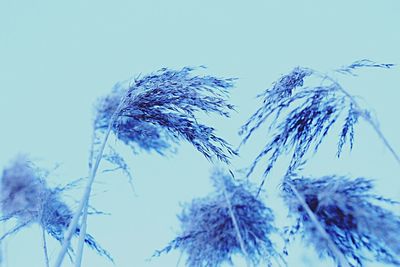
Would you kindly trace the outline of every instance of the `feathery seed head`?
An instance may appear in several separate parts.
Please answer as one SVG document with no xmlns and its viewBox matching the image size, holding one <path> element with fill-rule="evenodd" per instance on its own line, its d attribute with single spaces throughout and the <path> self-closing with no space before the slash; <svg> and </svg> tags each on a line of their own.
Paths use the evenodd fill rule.
<svg viewBox="0 0 400 267">
<path fill-rule="evenodd" d="M 261 160 L 266 159 L 267 164 L 264 173 L 264 178 L 268 175 L 280 156 L 286 152 L 293 151 L 291 161 L 287 172 L 291 173 L 307 160 L 306 156 L 309 151 L 316 152 L 328 133 L 339 120 L 343 122 L 338 144 L 337 155 L 340 156 L 343 146 L 349 141 L 351 149 L 354 141 L 354 127 L 361 116 L 376 127 L 376 123 L 351 95 L 332 77 L 307 68 L 297 67 L 291 72 L 283 76 L 261 95 L 265 98 L 263 104 L 241 128 L 239 133 L 244 136 L 241 145 L 245 144 L 255 130 L 259 128 L 271 117 L 271 128 L 272 137 L 252 163 L 247 174 L 249 176 Z M 372 61 L 364 60 L 355 62 L 346 68 L 342 68 L 343 72 L 350 72 L 355 69 L 365 67 L 390 68 L 394 64 L 379 64 Z M 304 86 L 304 79 L 311 76 L 317 79 L 317 85 Z"/>
<path fill-rule="evenodd" d="M 186 67 L 178 71 L 165 68 L 136 80 L 132 86 L 122 91 L 121 95 L 125 95 L 120 109 L 117 115 L 117 119 L 113 126 L 113 131 L 126 143 L 137 142 L 141 147 L 158 150 L 163 150 L 171 139 L 167 138 L 172 136 L 175 140 L 181 138 L 189 142 L 208 159 L 215 157 L 224 162 L 228 162 L 231 155 L 236 154 L 226 141 L 215 135 L 215 129 L 211 127 L 201 124 L 196 120 L 195 113 L 201 111 L 208 113 L 214 113 L 228 117 L 230 112 L 234 107 L 227 102 L 228 90 L 233 87 L 233 79 L 221 79 L 210 76 L 196 76 L 192 75 L 193 68 Z M 102 102 L 107 104 L 100 105 L 96 121 L 104 129 L 120 102 L 116 100 L 121 97 L 115 97 L 119 92 L 119 88 Z M 138 142 L 138 135 L 143 137 Z"/>
<path fill-rule="evenodd" d="M 1 206 L 2 216 L 1 221 L 5 221 L 15 217 L 18 221 L 18 226 L 12 230 L 3 235 L 0 239 L 1 240 L 30 224 L 37 223 L 47 231 L 52 237 L 61 242 L 73 216 L 71 209 L 62 201 L 60 188 L 52 189 L 48 188 L 44 179 L 40 173 L 45 171 L 38 168 L 25 156 L 17 156 L 3 171 L 1 178 Z M 101 255 L 106 257 L 112 261 L 110 254 L 98 245 L 90 235 L 86 235 L 85 243 L 95 250 Z M 79 235 L 79 229 L 76 229 L 76 235 Z"/>
<path fill-rule="evenodd" d="M 363 266 L 364 260 L 374 260 L 396 265 L 400 264 L 398 256 L 400 252 L 400 218 L 390 211 L 377 205 L 377 202 L 382 201 L 380 197 L 372 194 L 373 185 L 371 181 L 364 178 L 349 179 L 345 177 L 327 176 L 318 179 L 298 178 L 286 182 L 292 184 L 300 194 L 339 250 L 345 255 L 352 266 Z M 334 258 L 335 254 L 330 249 L 326 241 L 321 235 L 312 221 L 289 187 L 285 185 L 284 198 L 291 213 L 297 215 L 300 224 L 304 239 L 315 247 L 321 256 L 327 255 Z"/>
<path fill-rule="evenodd" d="M 115 122 L 114 125 L 113 130 L 119 140 L 128 145 L 135 151 L 139 148 L 149 152 L 153 150 L 161 154 L 171 149 L 171 145 L 170 142 L 173 141 L 169 133 L 160 127 L 159 126 L 148 123 L 129 117 L 120 116 Z M 117 83 L 110 94 L 100 99 L 99 100 L 96 107 L 97 109 L 95 124 L 96 129 L 102 131 L 106 130 L 113 113 L 116 111 L 120 102 L 127 93 L 128 89 L 124 88 Z"/>
<path fill-rule="evenodd" d="M 22 220 L 31 220 L 38 212 L 41 207 L 37 199 L 44 194 L 46 190 L 44 181 L 37 179 L 35 170 L 33 166 L 25 155 L 18 155 L 8 167 L 4 168 L 1 181 L 1 208 L 2 212 L 5 217 L 13 216 L 17 216 Z"/>
<path fill-rule="evenodd" d="M 229 204 L 223 192 L 225 189 L 230 201 L 232 210 L 237 222 L 240 233 L 243 240 L 244 246 L 250 261 L 257 265 L 259 262 L 264 260 L 269 262 L 270 258 L 277 255 L 273 245 L 269 238 L 270 234 L 275 231 L 273 224 L 274 217 L 272 211 L 264 205 L 262 201 L 256 198 L 252 188 L 245 184 L 236 184 L 230 175 L 225 173 L 220 170 L 217 170 L 213 173 L 212 178 L 216 186 L 216 193 L 211 194 L 203 198 L 195 199 L 190 203 L 185 205 L 183 211 L 178 217 L 181 223 L 181 234 L 165 248 L 154 255 L 157 255 L 175 249 L 179 249 L 188 254 L 187 263 L 188 266 L 220 266 L 223 262 L 232 263 L 232 254 L 243 254 L 235 227 L 229 209 Z"/>
</svg>

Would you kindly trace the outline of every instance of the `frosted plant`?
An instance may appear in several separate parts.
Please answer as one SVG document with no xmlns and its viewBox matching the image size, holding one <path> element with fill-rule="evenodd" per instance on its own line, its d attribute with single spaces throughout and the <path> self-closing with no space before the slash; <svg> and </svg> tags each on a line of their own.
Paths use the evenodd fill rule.
<svg viewBox="0 0 400 267">
<path fill-rule="evenodd" d="M 311 150 L 315 152 L 334 124 L 342 123 L 338 144 L 337 155 L 340 156 L 343 147 L 348 141 L 351 149 L 354 139 L 354 127 L 361 118 L 370 124 L 400 165 L 400 159 L 380 130 L 378 124 L 369 111 L 361 107 L 356 98 L 348 93 L 339 83 L 329 76 L 308 68 L 296 67 L 290 73 L 283 76 L 261 95 L 263 99 L 263 104 L 241 128 L 240 134 L 244 135 L 242 145 L 246 142 L 254 132 L 271 117 L 272 119 L 270 129 L 272 133 L 272 137 L 253 162 L 248 171 L 248 176 L 252 173 L 259 162 L 263 159 L 267 162 L 264 173 L 265 178 L 269 173 L 280 156 L 286 152 L 292 153 L 291 161 L 287 173 L 294 171 L 307 160 L 306 153 Z M 366 67 L 391 68 L 394 64 L 380 64 L 367 60 L 360 60 L 338 70 L 338 72 L 352 74 L 355 69 Z M 317 85 L 305 85 L 305 79 L 318 81 Z"/>
<path fill-rule="evenodd" d="M 247 184 L 233 182 L 231 176 L 220 170 L 215 170 L 211 177 L 214 182 L 215 192 L 203 198 L 195 199 L 190 203 L 185 205 L 183 211 L 178 217 L 181 224 L 181 234 L 162 250 L 156 252 L 155 256 L 173 249 L 179 249 L 188 255 L 187 266 L 196 267 L 206 266 L 210 267 L 219 266 L 225 262 L 232 264 L 232 255 L 239 253 L 246 258 L 248 266 L 256 266 L 265 260 L 270 266 L 272 257 L 280 258 L 268 236 L 276 230 L 273 225 L 274 216 L 271 209 L 265 206 L 263 202 L 254 195 L 254 188 Z"/>
<path fill-rule="evenodd" d="M 112 131 L 116 134 L 117 138 L 127 145 L 131 147 L 134 152 L 138 152 L 139 148 L 147 151 L 155 151 L 162 154 L 171 149 L 171 142 L 175 141 L 169 133 L 169 132 L 159 126 L 132 118 L 121 116 L 116 119 L 113 126 Z M 128 88 L 124 88 L 123 85 L 118 83 L 113 88 L 110 94 L 99 99 L 96 105 L 96 115 L 94 123 L 94 126 L 97 131 L 103 133 L 107 130 L 111 118 L 114 112 L 117 110 L 120 100 L 127 94 Z"/>
<path fill-rule="evenodd" d="M 90 192 L 110 133 L 114 132 L 119 139 L 131 146 L 138 146 L 147 150 L 153 150 L 161 152 L 167 148 L 166 141 L 184 139 L 190 143 L 209 160 L 215 158 L 227 164 L 231 157 L 236 153 L 225 140 L 217 136 L 214 128 L 200 123 L 197 119 L 196 114 L 201 111 L 207 113 L 215 113 L 222 116 L 228 117 L 230 112 L 234 107 L 227 102 L 228 90 L 232 88 L 234 79 L 222 79 L 210 76 L 197 76 L 192 74 L 193 68 L 186 67 L 180 70 L 172 70 L 165 68 L 137 79 L 126 89 L 115 87 L 109 96 L 100 101 L 97 111 L 94 129 L 103 132 L 103 138 L 95 152 L 92 150 L 94 160 L 92 164 L 87 186 L 81 201 L 66 235 L 64 243 L 57 260 L 55 266 L 60 267 L 69 245 L 69 241 L 82 213 L 82 234 L 86 227 L 86 212 L 89 201 Z M 81 258 L 82 251 L 78 251 L 78 258 Z M 83 248 L 82 243 L 78 247 Z"/>
<path fill-rule="evenodd" d="M 205 156 L 209 159 L 214 156 L 224 162 L 229 162 L 229 156 L 235 153 L 224 140 L 216 136 L 213 128 L 199 123 L 196 119 L 195 112 L 202 111 L 209 113 L 217 113 L 223 116 L 229 116 L 229 111 L 233 109 L 232 105 L 227 102 L 228 90 L 233 87 L 233 79 L 221 79 L 209 76 L 195 76 L 191 74 L 194 69 L 187 67 L 178 71 L 166 69 L 162 69 L 155 73 L 136 79 L 130 87 L 125 89 L 120 86 L 116 86 L 109 95 L 99 101 L 95 126 L 104 131 L 112 120 L 111 130 L 116 133 L 117 137 L 126 144 L 135 144 L 144 149 L 161 152 L 170 146 L 170 141 L 174 141 L 178 138 L 184 139 L 191 143 Z M 115 118 L 111 119 L 115 113 Z"/>
<path fill-rule="evenodd" d="M 251 117 L 246 124 L 242 126 L 240 134 L 244 135 L 241 145 L 245 144 L 255 131 L 261 127 L 268 119 L 271 124 L 269 129 L 272 133 L 272 137 L 255 159 L 248 169 L 247 176 L 250 176 L 260 161 L 265 160 L 266 164 L 262 182 L 259 188 L 261 190 L 266 178 L 280 156 L 285 153 L 290 153 L 290 162 L 285 177 L 291 177 L 297 171 L 307 162 L 307 153 L 317 151 L 320 145 L 334 125 L 341 123 L 342 127 L 339 136 L 337 154 L 339 158 L 345 144 L 349 143 L 351 149 L 354 141 L 354 127 L 361 118 L 371 126 L 383 143 L 389 150 L 400 165 L 400 158 L 380 130 L 378 123 L 368 110 L 362 107 L 354 96 L 350 95 L 336 80 L 329 76 L 309 68 L 297 67 L 288 74 L 283 76 L 261 95 L 263 99 L 263 104 Z M 291 192 L 290 200 L 307 214 L 310 227 L 318 233 L 317 237 L 325 244 L 330 256 L 334 257 L 340 266 L 350 266 L 348 251 L 344 251 L 338 240 L 347 240 L 348 236 L 334 237 L 325 226 L 325 222 L 314 213 L 312 205 L 288 178 L 286 178 L 285 185 Z M 368 60 L 361 60 L 337 70 L 337 72 L 354 75 L 354 71 L 360 68 L 392 68 L 394 64 L 381 64 Z M 353 260 L 357 261 L 362 258 L 354 255 Z M 372 252 L 380 252 L 374 246 Z M 356 243 L 353 248 L 357 248 L 361 243 Z M 330 191 L 325 196 L 329 198 Z M 361 244 L 368 247 L 368 243 Z M 341 222 L 334 226 L 339 227 Z"/>
<path fill-rule="evenodd" d="M 326 176 L 316 179 L 297 177 L 287 179 L 283 193 L 284 199 L 288 206 L 291 216 L 295 216 L 298 220 L 300 228 L 298 228 L 307 242 L 313 245 L 321 256 L 328 256 L 337 259 L 326 239 L 321 234 L 309 214 L 299 202 L 296 193 L 291 189 L 295 188 L 336 246 L 346 258 L 350 266 L 364 266 L 365 262 L 374 260 L 399 266 L 400 262 L 400 217 L 378 204 L 394 204 L 394 202 L 373 194 L 373 184 L 370 180 L 363 178 L 352 179 L 339 176 Z"/>
<path fill-rule="evenodd" d="M 44 231 L 60 242 L 63 242 L 63 235 L 71 221 L 73 214 L 71 210 L 61 199 L 61 194 L 65 188 L 54 188 L 52 189 L 47 186 L 43 176 L 46 172 L 33 165 L 26 156 L 21 155 L 15 158 L 11 164 L 4 169 L 1 178 L 1 212 L 2 214 L 1 221 L 6 221 L 12 219 L 17 219 L 17 225 L 12 229 L 4 234 L 0 239 L 1 240 L 29 225 L 36 223 L 40 225 Z M 111 255 L 98 244 L 91 235 L 86 234 L 84 242 L 101 255 L 106 257 L 112 261 Z M 75 235 L 79 235 L 79 228 L 76 228 Z M 46 253 L 46 261 L 48 266 L 47 250 Z"/>
</svg>

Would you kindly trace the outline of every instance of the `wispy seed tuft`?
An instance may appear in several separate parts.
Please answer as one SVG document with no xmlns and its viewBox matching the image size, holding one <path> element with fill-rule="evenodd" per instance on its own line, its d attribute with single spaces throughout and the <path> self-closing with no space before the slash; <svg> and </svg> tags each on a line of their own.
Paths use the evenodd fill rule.
<svg viewBox="0 0 400 267">
<path fill-rule="evenodd" d="M 317 179 L 305 178 L 295 178 L 286 182 L 291 184 L 296 188 L 338 249 L 343 253 L 351 266 L 364 266 L 365 262 L 373 260 L 394 265 L 400 265 L 400 240 L 399 236 L 400 230 L 400 217 L 378 204 L 393 204 L 393 201 L 385 199 L 373 194 L 373 184 L 371 180 L 363 178 L 350 179 L 346 177 L 334 176 L 326 176 Z M 335 255 L 312 221 L 303 207 L 296 198 L 289 186 L 284 186 L 284 198 L 289 208 L 291 216 L 297 216 L 299 225 L 293 227 L 301 231 L 305 240 L 315 248 L 321 256 L 328 256 L 335 259 Z"/>
<path fill-rule="evenodd" d="M 209 195 L 203 198 L 195 199 L 190 203 L 185 205 L 183 211 L 178 217 L 181 223 L 181 234 L 175 239 L 165 248 L 154 255 L 157 256 L 164 252 L 168 252 L 173 249 L 179 249 L 188 255 L 187 262 L 187 266 L 198 267 L 207 266 L 211 267 L 216 266 L 221 266 L 224 262 L 232 264 L 232 256 L 235 254 L 240 254 L 256 266 L 262 261 L 270 263 L 271 258 L 278 256 L 272 243 L 269 238 L 270 234 L 276 231 L 273 225 L 274 216 L 271 209 L 265 206 L 263 202 L 255 197 L 254 193 L 254 189 L 247 184 L 233 182 L 231 176 L 220 170 L 215 170 L 211 177 L 214 183 L 216 192 Z M 229 210 L 229 203 L 236 219 L 243 247 L 241 245 L 235 225 Z M 223 191 L 225 191 L 230 201 L 228 203 Z"/>
<path fill-rule="evenodd" d="M 264 179 L 268 175 L 278 159 L 283 154 L 291 152 L 291 159 L 287 173 L 295 172 L 299 167 L 307 161 L 307 152 L 311 151 L 315 153 L 324 139 L 336 123 L 342 125 L 338 143 L 337 156 L 339 157 L 345 144 L 349 143 L 351 149 L 354 141 L 354 128 L 360 117 L 366 120 L 374 129 L 385 144 L 399 160 L 397 155 L 393 150 L 379 129 L 378 123 L 373 119 L 370 112 L 360 106 L 355 97 L 351 95 L 333 78 L 327 75 L 308 68 L 296 67 L 288 74 L 284 75 L 260 96 L 264 99 L 262 105 L 241 128 L 239 133 L 244 136 L 241 145 L 247 142 L 251 135 L 271 117 L 271 124 L 269 128 L 272 135 L 271 139 L 264 147 L 249 167 L 247 175 L 250 176 L 260 161 L 265 159 Z M 366 60 L 354 62 L 351 66 L 341 68 L 350 72 L 355 69 L 364 67 L 391 68 L 394 64 L 380 64 Z M 310 85 L 305 85 L 305 79 L 310 79 Z"/>
<path fill-rule="evenodd" d="M 209 160 L 215 157 L 220 160 L 227 163 L 232 155 L 236 154 L 226 141 L 215 135 L 215 128 L 199 123 L 195 116 L 197 112 L 215 113 L 227 117 L 234 107 L 227 102 L 228 90 L 232 88 L 234 79 L 226 79 L 209 76 L 196 76 L 192 74 L 193 68 L 186 67 L 180 70 L 172 70 L 165 68 L 151 74 L 136 79 L 126 90 L 117 86 L 110 95 L 104 98 L 98 106 L 96 122 L 97 128 L 105 130 L 114 112 L 118 112 L 116 121 L 113 126 L 113 130 L 119 139 L 129 145 L 135 144 L 146 150 L 154 150 L 161 153 L 170 147 L 169 142 L 173 140 L 184 139 L 189 142 Z M 120 101 L 123 101 L 119 111 L 117 111 Z"/>
<path fill-rule="evenodd" d="M 63 242 L 64 233 L 68 227 L 73 215 L 71 210 L 61 199 L 61 194 L 66 187 L 49 189 L 42 174 L 47 172 L 37 167 L 29 160 L 27 156 L 21 155 L 15 158 L 11 164 L 4 169 L 1 178 L 1 207 L 2 215 L 1 220 L 4 221 L 14 218 L 18 220 L 17 226 L 3 235 L 0 239 L 4 239 L 8 236 L 17 232 L 26 226 L 36 223 L 40 225 L 50 235 L 57 240 Z M 98 244 L 91 235 L 86 235 L 85 239 L 85 243 L 101 255 L 106 257 L 113 262 L 111 255 Z M 75 234 L 79 235 L 79 228 L 77 228 Z"/>
</svg>

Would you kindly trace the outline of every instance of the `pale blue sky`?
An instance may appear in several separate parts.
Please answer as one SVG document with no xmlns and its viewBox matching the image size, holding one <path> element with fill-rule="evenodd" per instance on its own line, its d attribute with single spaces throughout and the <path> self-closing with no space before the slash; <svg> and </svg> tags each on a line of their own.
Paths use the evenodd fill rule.
<svg viewBox="0 0 400 267">
<path fill-rule="evenodd" d="M 236 146 L 239 142 L 238 128 L 260 103 L 253 98 L 282 74 L 299 65 L 327 71 L 359 59 L 368 58 L 376 61 L 400 64 L 400 2 L 396 0 L 365 1 L 313 1 L 309 0 L 287 1 L 175 1 L 88 1 L 0 0 L 0 121 L 2 128 L 0 139 L 0 168 L 18 152 L 29 152 L 33 158 L 49 167 L 58 162 L 62 164 L 51 179 L 54 184 L 66 182 L 86 174 L 93 101 L 98 97 L 107 93 L 116 82 L 163 67 L 178 68 L 188 65 L 192 66 L 205 65 L 209 74 L 239 78 L 231 101 L 238 106 L 239 114 L 234 114 L 231 120 L 211 120 L 218 128 L 220 134 Z M 99 209 L 112 213 L 110 217 L 92 217 L 89 221 L 89 231 L 113 254 L 117 266 L 175 266 L 179 256 L 177 252 L 149 262 L 145 261 L 155 249 L 163 247 L 179 229 L 175 215 L 180 211 L 179 203 L 207 194 L 211 189 L 208 178 L 210 164 L 188 144 L 182 144 L 177 155 L 166 158 L 156 155 L 131 156 L 122 145 L 117 145 L 124 153 L 133 171 L 136 196 L 132 195 L 125 178 L 118 174 L 100 175 L 92 202 Z M 378 190 L 387 196 L 400 198 L 399 167 L 368 126 L 362 125 L 357 129 L 355 149 L 351 156 L 347 155 L 340 161 L 332 161 L 332 147 L 325 145 L 317 159 L 311 162 L 310 171 L 316 174 L 340 173 L 378 178 Z M 398 108 L 400 70 L 400 69 L 363 71 L 358 78 L 343 78 L 343 82 L 353 94 L 363 96 L 367 104 L 374 109 L 381 123 L 382 129 L 396 150 L 400 151 Z M 44 266 L 39 229 L 32 227 L 19 233 L 7 242 L 7 267 L 30 266 Z M 243 152 L 242 159 L 233 162 L 237 168 L 246 166 L 259 151 L 264 136 L 262 130 Z M 290 266 L 299 266 L 304 259 L 304 266 L 320 266 L 311 251 L 304 253 L 300 246 L 294 246 L 289 260 Z M 112 266 L 87 249 L 83 266 L 94 267 Z M 279 207 L 279 199 L 272 196 L 280 177 L 273 177 L 271 181 L 271 206 Z M 51 242 L 51 260 L 56 256 L 59 246 Z M 79 199 L 79 192 L 71 192 L 71 198 Z"/>
</svg>

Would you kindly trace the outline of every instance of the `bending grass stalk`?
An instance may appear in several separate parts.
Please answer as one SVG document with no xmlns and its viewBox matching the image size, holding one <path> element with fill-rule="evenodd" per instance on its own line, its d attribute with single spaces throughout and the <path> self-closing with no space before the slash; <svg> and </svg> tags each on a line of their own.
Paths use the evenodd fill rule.
<svg viewBox="0 0 400 267">
<path fill-rule="evenodd" d="M 80 267 L 82 262 L 84 246 L 87 229 L 87 223 L 88 207 L 88 203 L 86 203 L 84 209 L 82 218 L 82 222 L 80 228 L 78 244 L 77 253 L 75 261 L 75 265 L 76 267 Z M 92 140 L 90 150 L 88 169 L 89 169 L 89 175 L 92 168 L 93 162 L 94 147 L 95 139 L 95 127 L 93 124 Z"/>
<path fill-rule="evenodd" d="M 234 214 L 232 207 L 231 201 L 230 200 L 224 183 L 221 184 L 223 185 L 222 187 L 224 196 L 228 206 L 229 213 L 233 223 L 236 233 L 239 244 L 242 252 L 245 257 L 247 267 L 251 267 L 252 265 L 250 264 L 248 254 L 245 248 L 244 242 L 240 232 L 240 229 L 235 215 Z"/>
<path fill-rule="evenodd" d="M 77 228 L 80 216 L 85 207 L 89 204 L 89 199 L 91 191 L 92 186 L 95 179 L 98 168 L 100 163 L 103 156 L 104 150 L 110 134 L 114 123 L 118 116 L 118 114 L 122 108 L 123 104 L 128 93 L 121 98 L 118 108 L 116 109 L 111 118 L 109 124 L 99 151 L 97 155 L 95 163 L 91 170 L 91 174 L 87 183 L 84 193 L 77 210 L 74 215 L 68 228 L 65 234 L 61 250 L 58 256 L 54 267 L 61 267 L 61 265 L 70 245 L 71 239 Z M 82 219 L 82 225 L 84 222 Z M 86 219 L 85 222 L 86 225 Z"/>
<path fill-rule="evenodd" d="M 40 227 L 42 228 L 42 238 L 43 244 L 44 256 L 46 267 L 50 267 L 48 253 L 46 237 L 46 235 L 44 227 Z"/>
<path fill-rule="evenodd" d="M 183 254 L 183 251 L 181 251 L 177 262 L 175 267 L 179 267 Z"/>
<path fill-rule="evenodd" d="M 0 243 L 1 250 L 0 265 L 2 267 L 9 267 L 8 258 L 8 248 L 7 241 L 5 240 L 1 240 Z M 2 231 L 1 229 L 2 236 L 6 231 L 7 227 L 6 226 L 6 222 L 2 222 Z"/>
<path fill-rule="evenodd" d="M 10 230 L 3 234 L 0 238 L 0 242 L 1 242 L 7 237 L 10 235 L 11 235 L 17 232 L 24 227 L 30 223 L 32 222 L 28 220 L 28 221 L 22 223 Z"/>
<path fill-rule="evenodd" d="M 329 235 L 319 222 L 317 218 L 303 198 L 292 183 L 289 181 L 290 182 L 286 182 L 295 195 L 302 207 L 303 207 L 318 231 L 324 239 L 325 239 L 333 253 L 335 254 L 341 267 L 350 267 L 349 263 L 344 255 L 338 248 L 332 240 Z"/>
<path fill-rule="evenodd" d="M 48 255 L 48 251 L 46 237 L 46 231 L 44 226 L 42 223 L 41 227 L 42 233 L 42 238 L 44 255 L 45 265 L 46 267 L 50 267 L 49 259 Z M 42 218 L 41 220 L 43 221 L 43 212 L 45 209 L 45 203 L 47 200 L 48 196 L 44 195 L 46 194 L 41 194 L 41 198 L 40 200 L 42 204 L 41 205 L 41 211 L 40 218 Z"/>
<path fill-rule="evenodd" d="M 4 257 L 3 244 L 4 243 L 0 242 L 0 267 L 6 266 L 4 264 Z"/>
<path fill-rule="evenodd" d="M 82 222 L 80 227 L 80 231 L 78 243 L 78 248 L 76 257 L 75 262 L 75 266 L 77 267 L 81 267 L 82 258 L 83 256 L 84 244 L 86 235 L 87 225 L 88 205 L 88 203 L 85 204 L 82 218 Z"/>
<path fill-rule="evenodd" d="M 383 134 L 376 122 L 373 121 L 369 115 L 365 112 L 361 112 L 360 114 L 362 118 L 363 118 L 370 124 L 381 140 L 394 157 L 398 164 L 400 165 L 400 157 L 393 148 L 389 142 Z M 345 95 L 347 96 L 357 109 L 361 111 L 362 109 L 352 95 L 345 90 L 339 83 L 332 78 L 325 74 L 323 74 L 314 70 L 310 69 L 313 72 L 317 74 L 324 79 L 326 79 L 330 81 L 335 84 L 338 89 Z"/>
</svg>

